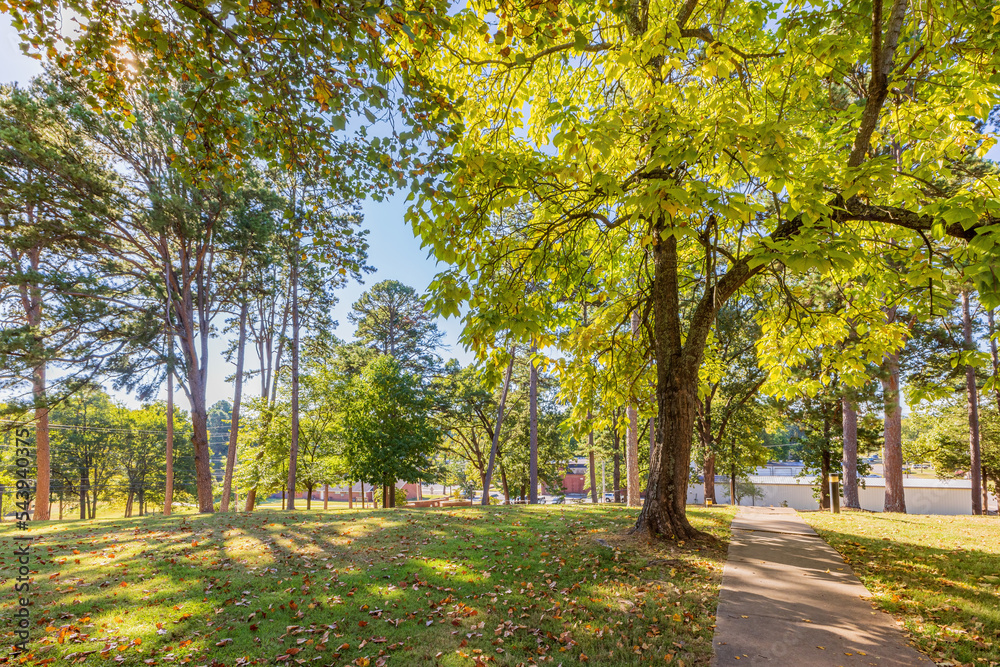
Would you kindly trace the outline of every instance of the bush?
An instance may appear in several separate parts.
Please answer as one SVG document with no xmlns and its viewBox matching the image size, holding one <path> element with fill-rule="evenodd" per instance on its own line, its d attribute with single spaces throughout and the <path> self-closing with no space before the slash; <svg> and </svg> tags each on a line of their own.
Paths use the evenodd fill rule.
<svg viewBox="0 0 1000 667">
<path fill-rule="evenodd" d="M 407 503 L 407 494 L 403 489 L 395 488 L 395 505 L 398 507 L 405 506 Z"/>
</svg>

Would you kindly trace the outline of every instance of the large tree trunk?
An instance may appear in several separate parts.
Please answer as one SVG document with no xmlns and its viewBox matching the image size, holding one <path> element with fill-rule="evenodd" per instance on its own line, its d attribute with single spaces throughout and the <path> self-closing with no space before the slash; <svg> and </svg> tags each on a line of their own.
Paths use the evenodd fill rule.
<svg viewBox="0 0 1000 667">
<path fill-rule="evenodd" d="M 246 512 L 252 512 L 255 506 L 257 490 L 256 487 L 252 487 L 246 492 L 245 509 Z"/>
<path fill-rule="evenodd" d="M 508 481 L 503 463 L 502 457 L 498 460 L 498 465 L 501 477 L 502 488 L 504 496 L 504 505 L 510 505 L 510 495 Z"/>
<path fill-rule="evenodd" d="M 173 441 L 174 429 L 173 406 L 173 373 L 168 360 L 167 379 L 166 426 L 166 470 L 165 491 L 163 511 L 164 516 L 170 516 L 172 512 L 173 488 Z"/>
<path fill-rule="evenodd" d="M 850 398 L 845 395 L 842 399 L 843 443 L 843 481 L 844 503 L 845 507 L 860 509 L 859 493 L 857 475 L 857 431 L 858 421 L 856 409 Z"/>
<path fill-rule="evenodd" d="M 594 438 L 592 430 L 589 436 L 589 473 L 592 503 L 598 503 L 598 492 L 596 486 L 595 454 L 594 449 Z"/>
<path fill-rule="evenodd" d="M 968 416 L 968 420 L 970 428 L 970 470 L 972 501 L 972 514 L 977 515 L 983 514 L 982 491 L 983 480 L 982 475 L 982 462 L 980 446 L 979 420 L 978 409 L 978 392 L 974 366 L 966 365 L 966 381 Z M 976 349 L 972 336 L 972 325 L 968 289 L 962 289 L 962 302 L 964 346 L 967 351 Z"/>
<path fill-rule="evenodd" d="M 529 471 L 529 504 L 538 504 L 538 419 L 537 410 L 538 388 L 538 372 L 534 356 L 536 350 L 533 345 L 532 356 L 530 362 L 529 397 L 529 426 L 530 430 Z"/>
<path fill-rule="evenodd" d="M 292 365 L 291 420 L 291 437 L 288 479 L 289 498 L 287 509 L 294 510 L 294 505 L 299 437 L 299 325 L 298 292 L 298 249 L 297 242 L 291 268 L 292 294 Z"/>
<path fill-rule="evenodd" d="M 885 356 L 882 369 L 883 373 L 881 380 L 883 391 L 884 415 L 884 447 L 883 458 L 885 489 L 884 511 L 905 513 L 906 509 L 904 492 L 902 466 L 901 415 L 899 387 L 900 374 L 899 369 L 899 352 Z"/>
<path fill-rule="evenodd" d="M 739 500 L 737 484 L 737 480 L 735 464 L 731 464 L 730 468 L 729 483 L 729 487 L 730 503 L 733 505 L 739 505 Z"/>
<path fill-rule="evenodd" d="M 494 430 L 487 470 L 483 480 L 483 496 L 481 500 L 481 505 L 489 505 L 489 489 L 492 479 L 494 467 L 499 445 L 499 440 L 504 413 L 505 405 L 511 377 L 514 360 L 514 355 L 515 349 L 511 346 L 510 353 L 510 358 L 506 372 L 498 408 L 496 424 Z"/>
<path fill-rule="evenodd" d="M 626 461 L 626 501 L 628 506 L 637 508 L 640 504 L 638 457 L 638 440 L 639 434 L 638 415 L 636 400 L 633 396 L 628 407 L 628 434 L 625 457 Z M 639 329 L 638 312 L 633 311 L 631 318 L 631 332 L 634 340 L 638 335 Z"/>
<path fill-rule="evenodd" d="M 613 457 L 613 474 L 614 502 L 618 503 L 622 502 L 621 493 L 621 438 L 617 429 L 617 417 L 613 418 L 612 431 Z"/>
<path fill-rule="evenodd" d="M 42 314 L 42 292 L 39 286 L 33 283 L 29 289 L 24 305 L 26 310 L 27 322 L 35 338 L 35 347 L 39 355 L 39 363 L 33 368 L 32 381 L 32 391 L 35 404 L 36 463 L 37 467 L 34 520 L 48 520 L 50 516 L 49 496 L 50 492 L 50 468 L 49 419 L 45 388 L 46 365 L 44 361 L 44 342 L 41 336 Z M 37 275 L 41 266 L 41 248 L 35 247 L 28 252 L 32 269 Z"/>
<path fill-rule="evenodd" d="M 210 451 L 208 442 L 207 413 L 205 390 L 198 373 L 192 373 L 188 377 L 191 394 L 191 408 L 192 438 L 194 453 L 196 482 L 199 512 L 204 513 L 213 513 L 214 507 L 210 461 Z"/>
<path fill-rule="evenodd" d="M 165 298 L 164 328 L 166 351 L 167 396 L 166 401 L 166 459 L 165 486 L 163 512 L 164 516 L 170 516 L 172 512 L 173 488 L 173 440 L 174 430 L 173 407 L 173 339 L 171 323 L 171 311 L 172 307 L 171 286 L 168 261 L 164 262 Z"/>
<path fill-rule="evenodd" d="M 88 507 L 89 477 L 89 468 L 85 463 L 80 469 L 79 503 L 80 519 L 84 520 L 87 519 Z"/>
<path fill-rule="evenodd" d="M 994 337 L 996 331 L 994 315 L 994 308 L 987 311 L 993 372 L 994 377 L 1000 377 L 1000 355 L 998 355 L 998 348 L 996 339 Z M 995 385 L 994 394 L 998 410 L 1000 413 L 1000 381 Z M 1000 494 L 1000 485 L 998 485 L 998 494 Z"/>
<path fill-rule="evenodd" d="M 36 458 L 37 469 L 34 520 L 48 520 L 50 516 L 50 506 L 49 502 L 50 486 L 49 410 L 45 403 L 45 363 L 34 368 L 33 379 L 33 394 L 36 404 L 35 412 Z"/>
<path fill-rule="evenodd" d="M 246 331 L 246 324 L 248 304 L 245 298 L 241 306 L 234 397 L 230 428 L 230 435 L 228 447 L 223 492 L 219 510 L 225 513 L 229 511 L 233 474 L 237 450 L 239 427 L 239 415 L 241 402 L 245 353 Z"/>
<path fill-rule="evenodd" d="M 686 516 L 686 500 L 691 448 L 696 412 L 698 379 L 697 375 L 714 312 L 714 305 L 707 315 L 700 306 L 693 319 L 688 335 L 690 350 L 687 354 L 681 344 L 679 290 L 677 278 L 677 241 L 675 236 L 670 235 L 654 244 L 654 278 L 652 292 L 654 323 L 654 354 L 656 362 L 657 382 L 656 394 L 657 410 L 656 446 L 651 452 L 646 500 L 633 531 L 682 540 L 700 535 L 689 523 Z M 662 219 L 654 230 L 654 238 L 659 238 L 663 224 Z"/>
</svg>

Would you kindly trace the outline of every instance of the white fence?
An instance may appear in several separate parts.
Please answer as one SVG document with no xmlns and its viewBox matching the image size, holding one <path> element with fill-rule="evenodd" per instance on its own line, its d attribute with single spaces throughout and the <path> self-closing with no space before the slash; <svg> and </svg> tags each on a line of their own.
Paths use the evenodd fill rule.
<svg viewBox="0 0 1000 667">
<path fill-rule="evenodd" d="M 914 479 L 904 479 L 904 492 L 907 512 L 911 514 L 962 515 L 971 514 L 971 482 L 967 480 Z M 742 497 L 739 505 L 784 506 L 802 510 L 814 510 L 819 507 L 816 477 L 790 477 L 782 476 L 750 476 L 744 480 L 752 483 L 763 497 Z M 865 478 L 865 488 L 859 488 L 859 497 L 862 508 L 871 511 L 883 511 L 885 478 Z M 717 479 L 715 487 L 717 503 L 731 503 L 729 483 Z M 703 504 L 705 495 L 703 484 L 688 485 L 688 503 Z M 996 496 L 990 498 L 990 509 L 996 511 Z"/>
</svg>

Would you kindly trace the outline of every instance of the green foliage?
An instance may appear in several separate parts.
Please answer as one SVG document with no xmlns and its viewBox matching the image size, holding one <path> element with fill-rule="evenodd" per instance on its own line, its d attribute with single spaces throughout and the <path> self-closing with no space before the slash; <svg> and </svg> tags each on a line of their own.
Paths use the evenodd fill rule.
<svg viewBox="0 0 1000 667">
<path fill-rule="evenodd" d="M 96 516 L 99 502 L 112 503 L 119 507 L 130 499 L 134 501 L 133 512 L 138 513 L 139 504 L 159 506 L 164 500 L 166 463 L 166 410 L 161 402 L 133 409 L 114 404 L 106 393 L 91 387 L 82 389 L 50 410 L 51 492 L 53 499 L 63 498 L 67 519 L 78 513 L 82 501 L 87 517 Z M 193 451 L 191 445 L 191 424 L 187 414 L 175 408 L 174 456 L 175 502 L 190 502 L 195 492 Z"/>
<path fill-rule="evenodd" d="M 916 405 L 903 423 L 903 436 L 904 456 L 907 462 L 933 464 L 936 474 L 943 478 L 963 476 L 969 472 L 970 454 L 968 408 L 965 397 L 959 393 L 949 398 Z M 997 407 L 988 394 L 983 394 L 980 400 L 979 423 L 983 461 L 989 477 L 996 482 L 1000 482 L 1000 421 L 997 411 Z"/>
<path fill-rule="evenodd" d="M 452 104 L 435 89 L 428 88 L 416 68 L 408 68 L 412 53 L 420 53 L 436 37 L 448 4 L 435 2 L 374 4 L 364 2 L 335 8 L 313 3 L 227 3 L 193 6 L 182 0 L 151 4 L 78 0 L 61 6 L 11 1 L 2 2 L 29 51 L 47 57 L 53 64 L 86 80 L 81 103 L 104 110 L 126 128 L 142 119 L 127 93 L 146 89 L 152 96 L 169 97 L 178 88 L 178 102 L 186 114 L 176 126 L 186 148 L 179 156 L 182 169 L 193 176 L 215 171 L 233 185 L 240 183 L 240 170 L 257 159 L 283 170 L 307 169 L 355 196 L 369 192 L 378 197 L 401 181 L 405 170 L 427 168 L 415 155 L 415 142 L 450 136 L 451 128 L 438 126 Z M 65 32 L 56 17 L 64 10 L 87 18 L 85 31 Z M 395 132 L 381 131 L 384 121 L 393 122 Z"/>
<path fill-rule="evenodd" d="M 344 453 L 350 478 L 381 485 L 394 485 L 397 480 L 416 482 L 428 479 L 431 456 L 439 441 L 438 431 L 431 425 L 428 416 L 432 403 L 418 378 L 403 371 L 399 363 L 387 356 L 381 356 L 368 364 L 360 375 L 350 380 L 344 388 L 345 403 L 342 430 Z"/>
<path fill-rule="evenodd" d="M 461 367 L 452 360 L 432 383 L 436 405 L 431 419 L 444 437 L 442 445 L 448 460 L 461 461 L 453 473 L 467 492 L 482 486 L 488 464 L 502 385 L 490 383 L 490 375 L 485 369 L 474 366 Z M 511 496 L 519 496 L 529 483 L 530 427 L 529 382 L 529 357 L 522 351 L 516 356 L 498 448 L 497 463 L 499 473 L 493 478 L 499 485 L 506 476 L 507 490 Z M 541 370 L 539 375 L 538 434 L 538 474 L 540 483 L 549 488 L 560 488 L 562 476 L 576 444 L 564 428 L 565 415 L 557 400 L 557 384 L 554 376 Z"/>
<path fill-rule="evenodd" d="M 756 500 L 762 500 L 765 496 L 764 490 L 757 486 L 748 480 L 738 480 L 736 486 L 736 493 L 735 504 L 739 505 L 743 498 L 750 498 Z"/>
<path fill-rule="evenodd" d="M 14 396 L 24 396 L 22 384 L 31 378 L 32 371 L 54 361 L 52 369 L 71 367 L 70 373 L 51 372 L 46 396 L 35 396 L 40 405 L 57 402 L 65 395 L 86 384 L 107 367 L 108 357 L 98 349 L 114 328 L 106 300 L 113 292 L 101 285 L 102 267 L 95 252 L 105 237 L 103 226 L 115 214 L 113 198 L 121 182 L 101 153 L 65 112 L 66 94 L 35 79 L 27 89 L 0 86 L 0 296 L 0 354 L 5 361 L 0 372 L 0 388 L 15 388 Z M 8 413 L 24 410 L 26 401 L 11 401 Z"/>
<path fill-rule="evenodd" d="M 426 374 L 437 365 L 440 360 L 436 353 L 443 335 L 437 328 L 434 315 L 429 312 L 425 300 L 413 288 L 393 280 L 385 280 L 374 285 L 354 303 L 348 318 L 356 327 L 355 336 L 360 343 L 376 348 L 383 354 L 391 356 L 410 373 Z"/>
<path fill-rule="evenodd" d="M 450 167 L 438 179 L 412 179 L 415 201 L 407 216 L 415 232 L 446 267 L 432 285 L 440 312 L 464 314 L 466 343 L 484 355 L 505 335 L 559 345 L 575 424 L 582 424 L 597 395 L 608 396 L 609 410 L 636 399 L 642 408 L 695 398 L 710 331 L 720 307 L 760 274 L 834 276 L 839 286 L 868 271 L 877 284 L 876 258 L 887 255 L 899 270 L 882 284 L 857 286 L 859 309 L 869 315 L 857 328 L 882 323 L 840 372 L 842 383 L 855 387 L 846 370 L 866 381 L 866 365 L 901 347 L 906 323 L 886 319 L 882 307 L 917 295 L 962 254 L 987 306 L 1000 297 L 997 272 L 1000 177 L 992 172 L 954 182 L 972 155 L 982 157 L 996 141 L 980 121 L 1000 99 L 994 69 L 1000 62 L 990 6 L 952 5 L 932 18 L 916 5 L 895 2 L 873 38 L 871 4 L 860 10 L 850 3 L 734 3 L 719 1 L 674 4 L 565 2 L 503 9 L 473 3 L 458 10 L 441 38 L 446 47 L 423 52 L 418 67 L 461 101 L 453 116 L 466 130 L 438 147 Z M 687 472 L 692 425 L 679 417 L 665 433 L 680 434 L 657 445 L 672 469 L 650 471 L 663 483 Z M 833 345 L 851 336 L 844 317 L 821 317 L 803 327 L 808 337 Z M 782 338 L 788 321 L 777 292 L 762 305 L 777 315 L 762 325 L 764 341 Z M 665 500 L 657 502 L 658 526 L 684 524 Z M 798 391 L 778 371 L 772 386 Z M 653 393 L 649 361 L 656 361 L 655 401 L 643 400 Z M 594 302 L 593 319 L 581 317 L 582 303 Z M 629 332 L 630 314 L 639 314 L 638 333 Z M 771 369 L 786 365 L 778 345 Z M 823 386 L 823 377 L 810 379 L 810 392 Z"/>
</svg>

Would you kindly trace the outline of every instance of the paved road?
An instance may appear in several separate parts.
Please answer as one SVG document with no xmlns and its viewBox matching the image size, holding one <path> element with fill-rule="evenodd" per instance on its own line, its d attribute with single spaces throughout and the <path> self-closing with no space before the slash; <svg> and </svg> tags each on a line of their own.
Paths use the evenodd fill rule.
<svg viewBox="0 0 1000 667">
<path fill-rule="evenodd" d="M 732 525 L 732 534 L 717 615 L 712 666 L 825 667 L 883 666 L 906 667 L 935 664 L 910 646 L 892 616 L 873 608 L 869 593 L 838 553 L 823 541 L 791 508 L 742 507 Z"/>
</svg>

